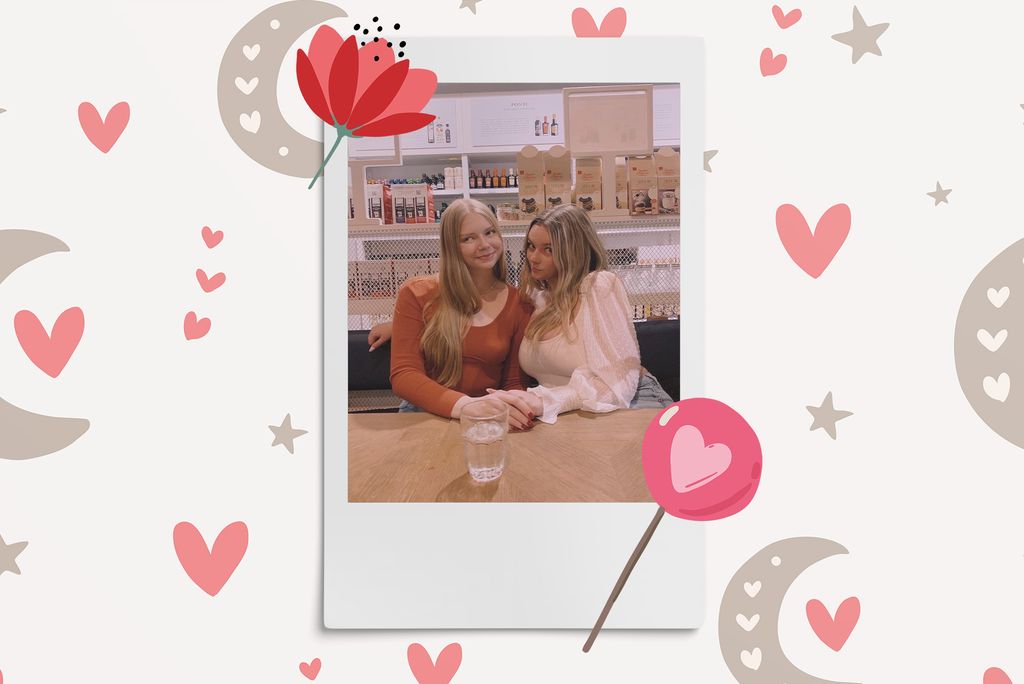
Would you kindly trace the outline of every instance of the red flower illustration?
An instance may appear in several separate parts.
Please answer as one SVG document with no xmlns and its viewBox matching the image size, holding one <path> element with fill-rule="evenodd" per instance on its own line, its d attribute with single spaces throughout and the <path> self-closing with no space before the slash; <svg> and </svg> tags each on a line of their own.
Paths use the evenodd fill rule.
<svg viewBox="0 0 1024 684">
<path fill-rule="evenodd" d="M 437 117 L 421 111 L 436 91 L 437 78 L 433 71 L 422 69 L 411 69 L 407 59 L 396 62 L 393 50 L 383 41 L 369 42 L 359 49 L 354 35 L 343 41 L 340 35 L 329 26 L 321 26 L 311 41 L 308 55 L 299 49 L 296 68 L 299 88 L 305 100 L 314 113 L 337 131 L 338 137 L 309 187 L 315 183 L 343 137 L 386 137 L 419 130 Z"/>
</svg>

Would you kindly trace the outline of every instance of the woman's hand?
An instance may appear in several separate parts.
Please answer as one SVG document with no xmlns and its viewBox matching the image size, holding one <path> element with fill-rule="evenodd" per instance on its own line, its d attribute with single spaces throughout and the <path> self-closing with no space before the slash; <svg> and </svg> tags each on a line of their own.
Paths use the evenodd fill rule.
<svg viewBox="0 0 1024 684">
<path fill-rule="evenodd" d="M 515 429 L 526 430 L 533 428 L 535 416 L 543 414 L 543 403 L 540 398 L 521 390 L 511 390 L 511 391 L 488 389 L 487 391 L 491 397 L 497 398 L 509 405 L 509 422 Z"/>
<path fill-rule="evenodd" d="M 368 335 L 369 351 L 371 352 L 390 341 L 392 337 L 392 322 L 389 321 L 372 327 Z"/>
</svg>

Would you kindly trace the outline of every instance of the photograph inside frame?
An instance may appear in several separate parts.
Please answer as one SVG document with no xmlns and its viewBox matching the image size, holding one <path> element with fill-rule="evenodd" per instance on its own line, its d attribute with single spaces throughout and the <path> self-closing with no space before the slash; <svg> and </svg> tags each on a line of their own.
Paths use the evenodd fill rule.
<svg viewBox="0 0 1024 684">
<path fill-rule="evenodd" d="M 640 446 L 646 426 L 659 411 L 680 398 L 680 176 L 680 84 L 501 84 L 441 84 L 424 111 L 437 117 L 423 129 L 392 138 L 361 138 L 349 142 L 348 299 L 348 502 L 651 502 L 640 463 Z"/>
</svg>

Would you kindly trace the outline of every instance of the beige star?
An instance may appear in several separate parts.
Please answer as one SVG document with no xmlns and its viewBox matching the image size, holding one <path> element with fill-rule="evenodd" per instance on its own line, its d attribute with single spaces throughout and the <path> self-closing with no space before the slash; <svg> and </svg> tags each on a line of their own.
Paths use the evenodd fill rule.
<svg viewBox="0 0 1024 684">
<path fill-rule="evenodd" d="M 294 439 L 308 432 L 305 430 L 294 429 L 291 424 L 291 417 L 289 412 L 285 417 L 280 426 L 268 426 L 275 436 L 271 446 L 282 445 L 291 453 L 294 454 L 294 447 L 293 443 Z"/>
<path fill-rule="evenodd" d="M 836 438 L 836 423 L 840 420 L 854 414 L 848 411 L 842 411 L 834 409 L 833 404 L 832 392 L 830 390 L 821 405 L 817 407 L 808 405 L 806 407 L 813 417 L 813 422 L 810 428 L 811 431 L 820 428 L 824 429 L 834 441 Z"/>
<path fill-rule="evenodd" d="M 459 9 L 465 8 L 469 8 L 474 15 L 476 14 L 476 4 L 483 0 L 461 0 L 461 3 Z"/>
<path fill-rule="evenodd" d="M 887 29 L 889 24 L 885 23 L 868 26 L 862 17 L 856 5 L 853 9 L 853 28 L 849 31 L 832 35 L 833 39 L 849 46 L 853 49 L 852 56 L 852 63 L 856 63 L 865 53 L 870 52 L 881 57 L 882 53 L 877 43 L 878 39 Z"/>
<path fill-rule="evenodd" d="M 20 542 L 12 544 L 6 544 L 1 536 L 0 539 L 0 576 L 5 572 L 9 571 L 15 574 L 22 574 L 15 560 L 18 555 L 27 547 L 28 542 Z"/>
<path fill-rule="evenodd" d="M 925 193 L 934 199 L 934 205 L 937 206 L 942 202 L 948 203 L 947 195 L 953 190 L 951 189 L 943 189 L 938 181 L 936 184 L 936 191 Z"/>
<path fill-rule="evenodd" d="M 704 170 L 709 173 L 713 171 L 710 164 L 711 159 L 718 153 L 718 150 L 706 150 L 704 153 Z"/>
</svg>

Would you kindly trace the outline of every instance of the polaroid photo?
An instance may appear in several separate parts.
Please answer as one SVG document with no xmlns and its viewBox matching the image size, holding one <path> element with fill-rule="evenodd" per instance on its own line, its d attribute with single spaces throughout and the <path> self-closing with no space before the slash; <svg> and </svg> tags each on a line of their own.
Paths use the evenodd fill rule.
<svg viewBox="0 0 1024 684">
<path fill-rule="evenodd" d="M 586 216 L 626 296 L 624 316 L 636 331 L 644 377 L 654 377 L 671 400 L 704 395 L 704 45 L 700 38 L 662 37 L 606 39 L 489 37 L 485 38 L 416 38 L 415 67 L 434 70 L 440 85 L 425 111 L 437 117 L 421 130 L 391 138 L 347 139 L 328 167 L 324 179 L 324 625 L 336 629 L 544 628 L 590 629 L 657 507 L 647 490 L 639 458 L 645 427 L 660 409 L 645 407 L 602 412 L 572 410 L 525 430 L 508 430 L 513 418 L 477 410 L 488 401 L 465 404 L 461 420 L 444 417 L 446 396 L 416 383 L 424 371 L 433 378 L 444 372 L 422 343 L 444 267 L 457 262 L 469 274 L 477 258 L 511 286 L 502 305 L 499 295 L 490 321 L 475 323 L 463 333 L 464 344 L 488 351 L 464 356 L 459 379 L 440 384 L 455 388 L 501 385 L 512 371 L 487 357 L 496 341 L 504 354 L 514 325 L 528 325 L 530 312 L 513 325 L 514 294 L 525 283 L 548 283 L 551 260 L 531 259 L 543 243 L 531 220 L 561 205 L 576 205 L 568 214 Z M 704 531 L 702 525 L 673 518 L 660 524 L 603 629 L 684 629 L 700 627 L 704 617 Z M 539 336 L 519 350 L 523 386 L 555 387 L 571 373 L 538 350 L 556 338 Z M 476 252 L 441 244 L 442 218 L 470 205 L 493 215 L 472 239 L 480 241 Z M 369 352 L 369 329 L 394 319 L 394 341 Z M 473 54 L 516 55 L 505 63 L 472 59 Z M 411 347 L 421 358 L 421 370 L 406 374 Z"/>
</svg>

